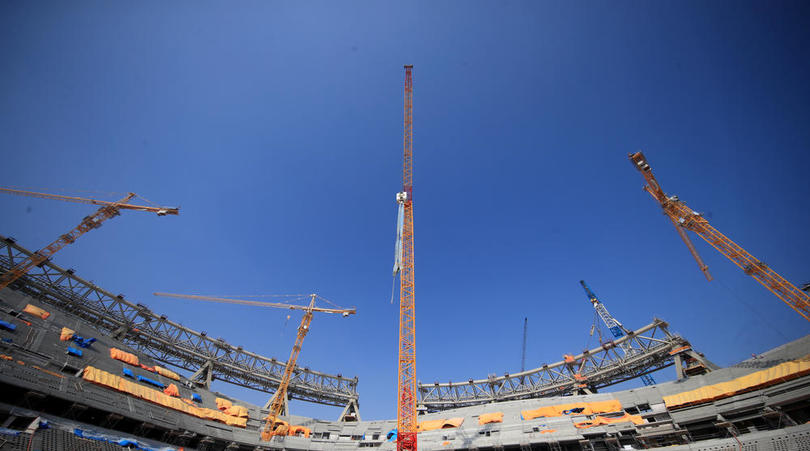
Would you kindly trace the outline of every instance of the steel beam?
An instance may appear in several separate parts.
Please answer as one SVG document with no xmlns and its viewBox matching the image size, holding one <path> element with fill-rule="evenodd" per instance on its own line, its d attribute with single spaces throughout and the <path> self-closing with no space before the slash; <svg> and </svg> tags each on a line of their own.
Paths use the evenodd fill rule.
<svg viewBox="0 0 810 451">
<path fill-rule="evenodd" d="M 559 362 L 519 373 L 462 382 L 419 384 L 420 405 L 431 411 L 437 411 L 466 406 L 503 401 L 566 395 L 586 391 L 594 392 L 601 388 L 631 379 L 673 365 L 674 359 L 682 353 L 690 352 L 691 348 L 687 340 L 668 331 L 666 322 L 656 318 L 652 323 L 615 340 Z"/>
<path fill-rule="evenodd" d="M 229 344 L 221 338 L 215 339 L 171 321 L 165 316 L 155 314 L 145 305 L 128 302 L 122 295 L 115 295 L 77 276 L 73 272 L 46 261 L 9 286 L 84 319 L 100 330 L 115 336 L 134 349 L 156 360 L 194 373 L 210 362 L 209 377 L 240 386 L 273 394 L 281 379 L 286 362 L 259 355 Z M 288 390 L 291 398 L 311 402 L 342 407 L 351 401 L 358 401 L 357 385 L 358 379 L 323 373 L 296 366 Z M 0 268 L 4 271 L 29 257 L 33 253 L 0 234 Z"/>
</svg>

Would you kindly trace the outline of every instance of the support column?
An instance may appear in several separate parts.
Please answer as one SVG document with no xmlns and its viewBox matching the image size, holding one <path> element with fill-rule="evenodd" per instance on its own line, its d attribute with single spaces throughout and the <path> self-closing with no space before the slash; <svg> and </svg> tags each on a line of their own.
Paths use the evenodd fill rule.
<svg viewBox="0 0 810 451">
<path fill-rule="evenodd" d="M 213 378 L 212 373 L 213 367 L 213 363 L 210 359 L 194 373 L 189 379 L 202 386 L 209 390 L 210 390 L 211 383 Z"/>
<path fill-rule="evenodd" d="M 354 422 L 361 421 L 359 410 L 359 406 L 356 399 L 351 399 L 347 404 L 339 417 L 338 422 Z"/>
<path fill-rule="evenodd" d="M 676 354 L 674 357 L 675 366 L 677 380 L 681 380 L 685 378 L 684 365 L 683 359 L 680 354 Z"/>
</svg>

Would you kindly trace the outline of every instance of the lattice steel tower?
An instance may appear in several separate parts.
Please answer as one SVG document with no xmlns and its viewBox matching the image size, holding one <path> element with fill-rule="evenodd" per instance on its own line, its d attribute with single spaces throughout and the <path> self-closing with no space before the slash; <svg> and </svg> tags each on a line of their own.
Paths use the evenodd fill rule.
<svg viewBox="0 0 810 451">
<path fill-rule="evenodd" d="M 403 173 L 403 190 L 395 195 L 399 208 L 395 271 L 399 270 L 400 279 L 399 340 L 398 359 L 397 450 L 417 450 L 416 376 L 415 371 L 415 324 L 414 293 L 414 248 L 413 225 L 412 134 L 412 65 L 405 65 L 404 107 L 404 129 L 403 146 L 404 150 Z"/>
</svg>

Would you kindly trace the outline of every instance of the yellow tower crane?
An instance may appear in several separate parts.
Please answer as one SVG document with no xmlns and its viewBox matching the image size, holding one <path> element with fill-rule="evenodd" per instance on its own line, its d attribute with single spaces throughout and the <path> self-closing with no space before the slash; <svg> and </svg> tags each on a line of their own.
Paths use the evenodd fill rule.
<svg viewBox="0 0 810 451">
<path fill-rule="evenodd" d="M 73 243 L 79 237 L 89 231 L 100 227 L 104 221 L 120 214 L 121 209 L 155 213 L 159 216 L 179 214 L 179 208 L 136 205 L 127 203 L 137 195 L 131 192 L 120 200 L 113 202 L 84 198 L 5 188 L 0 188 L 0 192 L 31 197 L 97 205 L 101 206 L 96 212 L 84 218 L 80 224 L 47 246 L 39 250 L 0 276 L 0 289 L 4 288 L 27 273 L 32 268 L 43 263 L 52 255 L 67 245 Z"/>
<path fill-rule="evenodd" d="M 255 301 L 218 297 L 164 293 L 156 292 L 154 296 L 168 297 L 237 304 L 297 310 L 301 310 L 305 312 L 298 328 L 296 340 L 286 364 L 284 373 L 276 391 L 268 403 L 270 412 L 266 418 L 266 422 L 261 432 L 261 440 L 269 440 L 276 435 L 285 435 L 280 429 L 284 423 L 277 420 L 285 406 L 287 398 L 287 390 L 296 362 L 301 350 L 303 341 L 309 330 L 314 312 L 329 313 L 338 313 L 345 317 L 356 313 L 356 308 L 324 308 L 315 306 L 316 299 L 321 299 L 329 303 L 329 301 L 315 294 L 309 294 L 310 301 L 307 306 L 273 302 Z"/>
<path fill-rule="evenodd" d="M 714 228 L 700 213 L 694 211 L 676 196 L 667 196 L 658 183 L 645 156 L 642 152 L 627 155 L 634 167 L 639 170 L 647 183 L 644 188 L 661 206 L 665 215 L 670 219 L 697 262 L 701 270 L 709 281 L 713 280 L 708 272 L 708 268 L 698 254 L 684 230 L 690 230 L 698 235 L 742 269 L 746 275 L 750 275 L 803 317 L 810 322 L 810 297 L 772 269 Z"/>
</svg>

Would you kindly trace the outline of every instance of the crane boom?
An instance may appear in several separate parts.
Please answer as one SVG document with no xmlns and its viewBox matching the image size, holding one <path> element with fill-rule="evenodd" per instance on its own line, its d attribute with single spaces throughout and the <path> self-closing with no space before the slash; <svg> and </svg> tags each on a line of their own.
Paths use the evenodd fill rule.
<svg viewBox="0 0 810 451">
<path fill-rule="evenodd" d="M 85 198 L 21 190 L 0 187 L 0 192 L 38 198 L 64 201 L 102 206 L 113 206 L 120 210 L 121 209 L 131 210 L 156 213 L 160 216 L 167 215 L 179 215 L 179 208 L 175 207 L 157 207 L 128 204 L 126 202 L 136 196 L 134 193 L 128 193 L 127 200 L 114 202 Z"/>
<path fill-rule="evenodd" d="M 398 226 L 397 261 L 395 268 L 400 271 L 400 298 L 399 321 L 397 415 L 397 450 L 417 450 L 416 374 L 415 369 L 415 320 L 413 206 L 412 115 L 413 103 L 412 65 L 405 65 L 403 148 L 403 190 L 396 195 L 402 221 Z"/>
<path fill-rule="evenodd" d="M 619 338 L 625 335 L 626 330 L 623 325 L 610 314 L 604 305 L 597 297 L 584 280 L 580 280 L 580 283 L 599 316 L 615 338 Z M 642 374 L 640 377 L 645 385 L 649 386 L 655 384 L 653 377 L 648 374 Z M 628 346 L 627 342 L 623 342 L 620 346 L 624 351 L 627 356 L 633 355 L 634 351 Z"/>
<path fill-rule="evenodd" d="M 356 314 L 356 308 L 344 309 L 339 309 L 305 306 L 281 303 L 258 301 L 254 301 L 237 299 L 196 295 L 190 295 L 170 293 L 154 292 L 154 296 L 199 300 L 226 303 L 267 307 L 327 313 Z"/>
<path fill-rule="evenodd" d="M 743 270 L 745 274 L 750 275 L 803 317 L 810 322 L 810 296 L 797 288 L 767 265 L 756 258 L 740 246 L 715 229 L 701 214 L 692 210 L 676 196 L 666 196 L 654 176 L 650 166 L 642 152 L 627 155 L 634 167 L 641 172 L 647 184 L 644 188 L 661 206 L 664 212 L 678 228 L 683 228 L 694 232 Z M 693 255 L 698 255 L 692 247 Z"/>
</svg>

